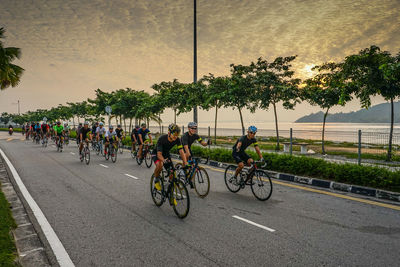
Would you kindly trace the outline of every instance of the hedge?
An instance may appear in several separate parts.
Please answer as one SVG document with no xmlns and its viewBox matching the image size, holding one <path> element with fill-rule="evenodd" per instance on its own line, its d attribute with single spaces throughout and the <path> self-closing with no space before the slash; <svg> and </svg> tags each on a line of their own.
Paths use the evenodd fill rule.
<svg viewBox="0 0 400 267">
<path fill-rule="evenodd" d="M 267 163 L 267 169 L 274 171 L 288 173 L 296 175 L 320 178 L 339 182 L 371 187 L 400 192 L 400 171 L 391 171 L 385 168 L 370 166 L 366 166 L 347 163 L 343 164 L 329 162 L 322 159 L 311 158 L 306 156 L 294 156 L 269 153 L 263 153 L 263 156 Z M 192 151 L 195 156 L 208 157 L 212 160 L 229 163 L 234 163 L 231 150 L 219 148 L 215 149 L 209 149 L 198 146 L 192 146 Z M 252 158 L 257 159 L 258 157 L 254 151 L 247 152 Z M 176 148 L 172 151 L 177 154 Z"/>
</svg>

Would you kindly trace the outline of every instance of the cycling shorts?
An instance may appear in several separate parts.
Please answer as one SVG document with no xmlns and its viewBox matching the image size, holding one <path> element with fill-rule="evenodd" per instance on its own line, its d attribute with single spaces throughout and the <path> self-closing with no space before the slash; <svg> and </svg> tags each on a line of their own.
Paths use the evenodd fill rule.
<svg viewBox="0 0 400 267">
<path fill-rule="evenodd" d="M 234 150 L 233 149 L 232 155 L 236 162 L 236 163 L 245 162 L 243 163 L 247 164 L 248 159 L 252 158 L 251 157 L 243 151 L 244 152 L 238 152 Z"/>
</svg>

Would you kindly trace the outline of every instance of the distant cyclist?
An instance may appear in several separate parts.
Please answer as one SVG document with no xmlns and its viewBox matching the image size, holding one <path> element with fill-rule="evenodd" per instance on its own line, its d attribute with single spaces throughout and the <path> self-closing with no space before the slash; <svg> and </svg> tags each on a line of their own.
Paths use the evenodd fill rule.
<svg viewBox="0 0 400 267">
<path fill-rule="evenodd" d="M 138 131 L 138 135 L 139 139 L 138 138 L 139 147 L 138 158 L 142 160 L 142 153 L 144 142 L 145 144 L 146 136 L 150 137 L 149 138 L 150 145 L 152 143 L 152 139 L 150 130 L 146 128 L 146 124 L 142 122 L 141 127 Z"/>
<path fill-rule="evenodd" d="M 191 159 L 192 155 L 191 146 L 195 141 L 198 141 L 202 146 L 206 146 L 209 144 L 211 144 L 211 140 L 208 140 L 208 142 L 205 142 L 197 133 L 197 123 L 195 122 L 189 122 L 188 127 L 188 132 L 185 133 L 182 137 L 182 143 L 185 153 L 187 160 Z"/>
<path fill-rule="evenodd" d="M 78 127 L 76 133 L 77 131 L 77 135 L 78 134 L 83 126 L 82 127 L 82 123 L 79 123 Z M 80 143 L 80 138 L 77 137 L 76 140 L 78 146 Z"/>
<path fill-rule="evenodd" d="M 104 154 L 106 155 L 107 153 L 106 148 L 107 148 L 109 144 L 114 145 L 114 142 L 118 142 L 118 139 L 117 134 L 112 125 L 109 126 L 109 131 L 106 131 L 105 136 L 105 141 Z"/>
<path fill-rule="evenodd" d="M 138 142 L 138 130 L 140 129 L 139 125 L 134 125 L 136 126 L 132 129 L 131 136 L 132 146 L 132 150 L 130 151 L 134 152 L 136 149 L 136 145 Z"/>
<path fill-rule="evenodd" d="M 248 133 L 238 139 L 233 147 L 232 155 L 238 165 L 238 169 L 237 167 L 235 174 L 236 178 L 243 168 L 245 164 L 249 167 L 253 162 L 253 160 L 245 151 L 247 147 L 253 144 L 257 153 L 260 158 L 261 161 L 264 161 L 263 157 L 259 148 L 258 145 L 257 141 L 255 137 L 257 130 L 258 129 L 254 126 L 250 126 L 248 129 Z"/>
<path fill-rule="evenodd" d="M 57 145 L 60 141 L 62 146 L 63 140 L 64 128 L 60 121 L 57 121 L 57 123 L 54 127 L 54 129 L 56 137 L 56 143 Z"/>
<path fill-rule="evenodd" d="M 84 122 L 84 125 L 81 129 L 79 133 L 78 138 L 80 139 L 79 154 L 81 154 L 84 144 L 84 142 L 90 142 L 88 141 L 92 139 L 91 129 L 89 128 L 89 124 L 88 122 Z M 88 139 L 88 135 L 89 133 L 89 137 Z"/>
</svg>

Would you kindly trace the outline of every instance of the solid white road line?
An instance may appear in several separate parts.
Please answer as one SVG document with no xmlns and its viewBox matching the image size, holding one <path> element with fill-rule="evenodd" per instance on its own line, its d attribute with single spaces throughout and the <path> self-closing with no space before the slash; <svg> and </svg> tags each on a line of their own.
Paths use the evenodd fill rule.
<svg viewBox="0 0 400 267">
<path fill-rule="evenodd" d="M 71 260 L 69 256 L 64 247 L 43 213 L 40 208 L 32 197 L 22 181 L 19 175 L 14 167 L 8 158 L 5 154 L 1 148 L 0 153 L 4 159 L 10 170 L 20 191 L 28 204 L 37 220 L 38 223 L 43 231 L 44 234 L 49 243 L 60 266 L 75 266 Z"/>
<path fill-rule="evenodd" d="M 235 215 L 233 216 L 232 217 L 243 221 L 258 227 L 271 232 L 275 232 L 275 230 L 262 225 L 256 223 L 241 217 Z"/>
<path fill-rule="evenodd" d="M 136 177 L 128 174 L 125 174 L 125 175 L 134 179 L 140 179 Z"/>
<path fill-rule="evenodd" d="M 70 152 L 70 154 L 75 155 L 75 153 L 74 152 Z"/>
<path fill-rule="evenodd" d="M 107 166 L 102 164 L 98 164 L 101 166 L 105 168 L 110 168 Z"/>
</svg>

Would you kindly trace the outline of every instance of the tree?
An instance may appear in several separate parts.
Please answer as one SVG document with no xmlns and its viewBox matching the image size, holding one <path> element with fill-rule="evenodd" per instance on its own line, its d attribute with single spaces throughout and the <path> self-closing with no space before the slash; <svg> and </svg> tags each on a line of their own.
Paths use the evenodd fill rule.
<svg viewBox="0 0 400 267">
<path fill-rule="evenodd" d="M 383 96 L 386 101 L 390 101 L 391 105 L 391 119 L 387 157 L 387 161 L 391 161 L 392 153 L 393 126 L 394 122 L 394 100 L 400 96 L 400 89 L 398 75 L 399 56 L 393 57 L 388 51 L 381 51 L 379 47 L 373 45 L 369 48 L 363 49 L 357 54 L 346 57 L 343 67 L 343 74 L 346 80 L 347 85 L 361 102 L 362 107 L 367 108 L 371 106 L 371 96 L 379 95 Z"/>
<path fill-rule="evenodd" d="M 4 124 L 5 124 L 5 125 L 9 123 L 12 118 L 12 115 L 6 112 L 3 112 L 0 117 L 0 121 Z"/>
<path fill-rule="evenodd" d="M 199 106 L 204 109 L 208 110 L 213 107 L 215 107 L 214 139 L 214 143 L 216 143 L 217 129 L 217 121 L 218 109 L 222 107 L 228 101 L 226 98 L 226 94 L 230 88 L 230 78 L 225 76 L 223 77 L 215 77 L 211 72 L 208 76 L 204 76 L 198 83 L 207 83 L 204 90 L 202 94 L 205 98 Z"/>
<path fill-rule="evenodd" d="M 317 70 L 320 72 L 312 78 L 305 81 L 306 87 L 301 90 L 302 98 L 308 101 L 312 105 L 317 105 L 321 108 L 325 110 L 323 119 L 322 138 L 322 154 L 325 154 L 324 138 L 326 118 L 330 109 L 334 106 L 339 104 L 344 105 L 347 101 L 351 100 L 351 96 L 348 94 L 342 96 L 343 88 L 343 81 L 341 73 L 341 68 L 342 64 L 330 63 L 326 63 L 322 65 L 314 67 L 313 70 Z"/>
<path fill-rule="evenodd" d="M 227 81 L 229 90 L 225 92 L 225 96 L 224 107 L 228 107 L 237 108 L 239 112 L 242 130 L 242 134 L 245 135 L 245 130 L 242 113 L 242 108 L 249 108 L 251 112 L 254 112 L 255 108 L 250 106 L 250 100 L 254 93 L 254 88 L 252 85 L 251 80 L 248 74 L 249 71 L 248 67 L 241 65 L 237 65 L 231 64 L 231 75 Z"/>
<path fill-rule="evenodd" d="M 9 87 L 16 87 L 19 83 L 24 69 L 12 63 L 15 59 L 19 59 L 21 56 L 21 52 L 20 48 L 12 47 L 4 47 L 2 39 L 6 38 L 4 37 L 5 29 L 0 27 L 0 89 L 3 90 Z"/>
<path fill-rule="evenodd" d="M 293 109 L 296 104 L 300 102 L 298 85 L 300 84 L 300 79 L 293 78 L 295 72 L 290 68 L 292 67 L 291 63 L 297 56 L 290 56 L 288 57 L 279 57 L 270 63 L 266 60 L 259 58 L 256 63 L 252 62 L 250 66 L 251 77 L 253 86 L 256 88 L 256 92 L 251 99 L 254 104 L 262 109 L 268 110 L 271 104 L 273 106 L 276 130 L 277 142 L 276 150 L 280 149 L 278 122 L 277 110 L 276 107 L 279 102 L 282 102 L 284 109 Z"/>
</svg>

